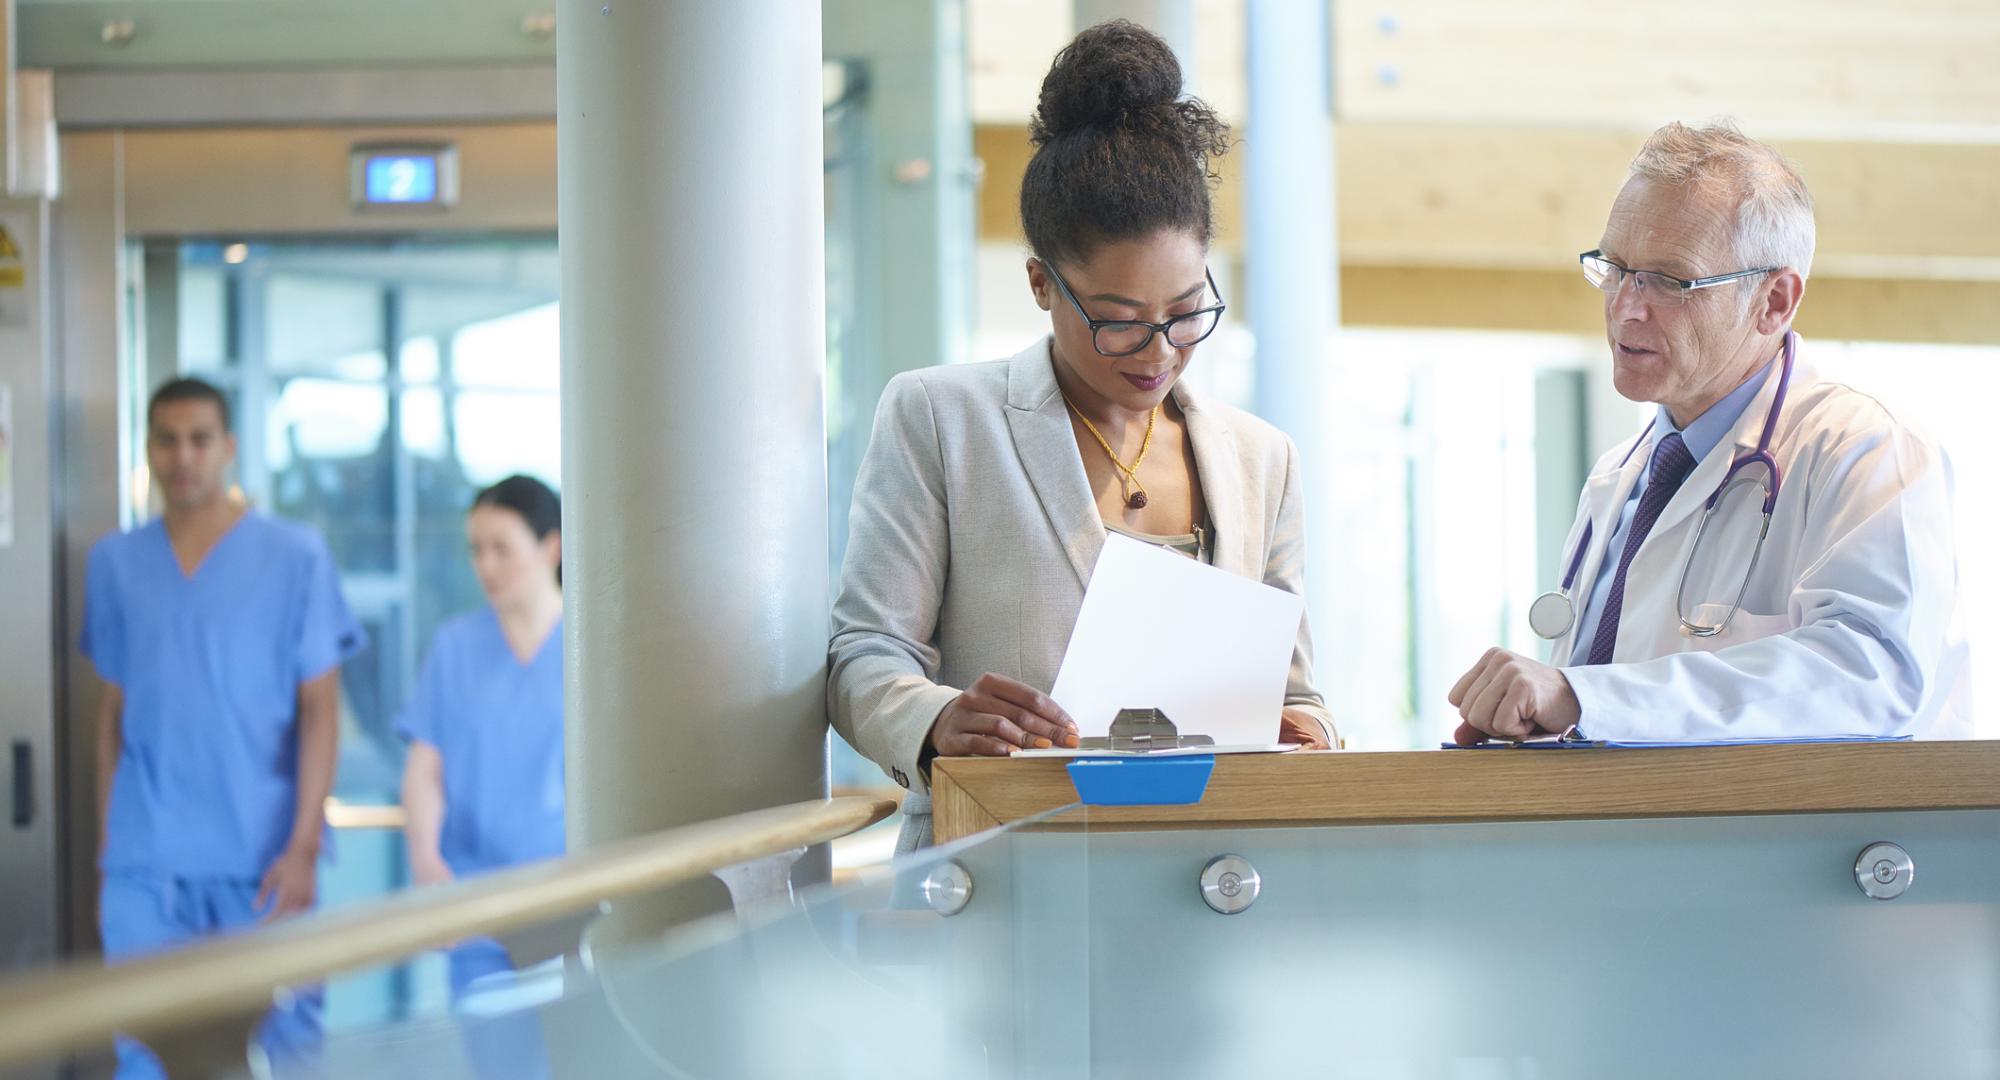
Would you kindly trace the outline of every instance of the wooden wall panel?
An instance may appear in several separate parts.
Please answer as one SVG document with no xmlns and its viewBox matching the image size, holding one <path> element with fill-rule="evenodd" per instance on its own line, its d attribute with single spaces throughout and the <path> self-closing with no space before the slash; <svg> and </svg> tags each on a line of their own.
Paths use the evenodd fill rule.
<svg viewBox="0 0 2000 1080">
<path fill-rule="evenodd" d="M 1339 241 L 1344 263 L 1566 269 L 1578 251 L 1594 246 L 1632 155 L 1646 136 L 1644 132 L 1348 123 L 1336 128 Z M 1905 144 L 1792 140 L 1777 145 L 1799 163 L 1815 196 L 1820 234 L 1816 271 L 1841 276 L 2000 279 L 2000 143 Z M 978 209 L 982 240 L 1016 239 L 1018 187 L 1031 151 L 1024 127 L 982 125 L 975 132 L 976 151 L 987 166 Z M 1230 250 L 1240 243 L 1243 154 L 1222 158 L 1217 239 Z"/>
<path fill-rule="evenodd" d="M 1606 213 L 1644 132 L 1348 123 L 1337 126 L 1337 193 L 1345 320 L 1350 324 L 1594 331 L 1600 325 L 1596 300 L 1576 282 L 1575 254 L 1597 243 Z M 2000 340 L 2000 144 L 1790 141 L 1778 145 L 1798 161 L 1816 195 L 1820 242 L 1801 330 L 1815 335 L 1859 339 L 1978 343 Z M 977 214 L 982 242 L 1018 244 L 1018 184 L 1032 149 L 1021 126 L 982 125 L 975 131 L 976 151 L 987 166 Z M 1223 158 L 1217 205 L 1217 245 L 1230 256 L 1242 256 L 1242 153 Z"/>
<path fill-rule="evenodd" d="M 1600 334 L 1603 327 L 1600 301 L 1575 271 L 1363 266 L 1348 264 L 1341 271 L 1342 320 L 1349 326 L 1468 328 Z M 1939 281 L 1814 277 L 1796 327 L 1810 338 L 1961 344 L 2000 344 L 2000 281 Z"/>
<path fill-rule="evenodd" d="M 1906 138 L 1913 131 L 1995 134 L 2000 120 L 2000 7 L 1989 0 L 1910 0 L 1892 5 L 1870 0 L 1680 0 L 1670 6 L 1609 4 L 1598 0 L 1541 0 L 1503 5 L 1484 0 L 1379 0 L 1370 4 L 1334 3 L 1338 113 L 1346 120 L 1649 127 L 1665 120 L 1731 115 L 1768 134 Z"/>
</svg>

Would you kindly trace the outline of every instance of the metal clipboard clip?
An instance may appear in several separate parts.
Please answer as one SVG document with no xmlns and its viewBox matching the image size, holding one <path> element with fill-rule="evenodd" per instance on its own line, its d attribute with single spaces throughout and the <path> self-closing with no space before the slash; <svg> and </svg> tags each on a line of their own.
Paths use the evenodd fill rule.
<svg viewBox="0 0 2000 1080">
<path fill-rule="evenodd" d="M 1179 733 L 1177 727 L 1162 710 L 1155 708 L 1124 708 L 1117 713 L 1111 725 L 1109 737 L 1092 736 L 1080 739 L 1080 749 L 1109 750 L 1131 752 L 1143 752 L 1214 745 L 1213 736 Z"/>
<path fill-rule="evenodd" d="M 1591 739 L 1580 732 L 1578 725 L 1573 724 L 1561 733 L 1546 733 L 1517 740 L 1491 739 L 1468 745 L 1462 745 L 1449 741 L 1441 744 L 1443 749 L 1565 749 L 1600 748 L 1608 745 L 1605 741 Z"/>
</svg>

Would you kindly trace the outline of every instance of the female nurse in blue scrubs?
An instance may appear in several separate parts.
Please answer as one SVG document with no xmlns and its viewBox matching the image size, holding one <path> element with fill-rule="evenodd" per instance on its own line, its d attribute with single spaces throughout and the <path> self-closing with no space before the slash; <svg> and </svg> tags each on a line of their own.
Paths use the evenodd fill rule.
<svg viewBox="0 0 2000 1080">
<path fill-rule="evenodd" d="M 411 874 L 419 885 L 435 884 L 564 853 L 563 666 L 559 496 L 537 479 L 516 475 L 480 492 L 466 520 L 472 564 L 489 604 L 449 620 L 439 630 L 398 728 L 409 743 L 402 790 Z M 513 970 L 507 951 L 493 939 L 478 939 L 457 945 L 449 955 L 453 997 L 463 997 L 477 978 Z M 473 1046 L 499 1050 L 511 1041 L 482 1030 L 473 1034 Z M 519 1073 L 525 1059 L 515 1056 L 511 1076 Z"/>
</svg>

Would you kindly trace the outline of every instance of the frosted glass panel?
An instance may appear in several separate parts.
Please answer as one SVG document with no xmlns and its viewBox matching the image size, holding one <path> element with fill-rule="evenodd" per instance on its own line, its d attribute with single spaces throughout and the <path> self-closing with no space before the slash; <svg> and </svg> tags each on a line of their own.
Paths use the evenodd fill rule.
<svg viewBox="0 0 2000 1080">
<path fill-rule="evenodd" d="M 1581 822 L 1115 832 L 1089 829 L 1081 811 L 1070 812 L 1061 831 L 1001 830 L 897 862 L 895 873 L 681 931 L 654 946 L 592 949 L 589 964 L 572 958 L 557 999 L 530 1011 L 435 1021 L 342 1036 L 328 1050 L 337 1076 L 464 1076 L 482 1049 L 520 1038 L 524 1019 L 541 1031 L 555 1075 L 1128 1077 L 1307 1076 L 1472 1080 L 1714 1076 L 2000 1077 L 2000 811 Z M 1916 883 L 1899 900 L 1871 901 L 1854 885 L 1854 857 L 1882 839 L 1902 844 L 1916 863 Z M 1196 881 L 1207 860 L 1227 852 L 1251 861 L 1262 889 L 1248 911 L 1222 916 L 1202 903 Z M 968 871 L 974 887 L 965 910 L 947 918 L 924 904 L 922 880 L 949 860 Z"/>
<path fill-rule="evenodd" d="M 1094 1075 L 1309 1075 L 1532 1078 L 1721 1075 L 1988 1076 L 2000 1069 L 2000 814 L 1963 813 L 1108 834 L 1039 838 L 1042 844 L 1089 846 Z M 1197 898 L 1194 877 L 1212 853 L 1243 854 L 1260 870 L 1263 892 L 1247 913 L 1214 915 Z M 1853 881 L 1855 855 L 1876 839 L 1901 843 L 1917 863 L 1917 883 L 1896 901 L 1868 900 Z M 1162 1024 L 1139 1004 L 1163 996 L 1202 1024 Z"/>
</svg>

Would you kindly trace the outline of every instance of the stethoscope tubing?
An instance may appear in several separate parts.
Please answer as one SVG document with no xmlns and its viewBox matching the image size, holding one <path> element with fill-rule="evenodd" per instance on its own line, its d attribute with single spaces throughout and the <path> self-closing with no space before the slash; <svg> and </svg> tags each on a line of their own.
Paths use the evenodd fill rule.
<svg viewBox="0 0 2000 1080">
<path fill-rule="evenodd" d="M 1797 339 L 1796 333 L 1788 330 L 1785 336 L 1781 359 L 1780 381 L 1765 420 L 1756 449 L 1733 460 L 1721 481 L 1704 504 L 1704 517 L 1716 507 L 1737 473 L 1752 464 L 1760 464 L 1769 470 L 1771 482 L 1766 491 L 1762 509 L 1766 532 L 1782 482 L 1780 470 L 1770 450 L 1777 423 L 1785 403 L 1793 370 Z M 1594 521 L 1586 520 L 1585 529 L 1572 554 L 1560 586 L 1559 595 L 1568 601 L 1582 562 L 1594 536 Z M 1641 446 L 1646 445 L 1648 437 L 1659 421 L 1656 415 L 1618 464 L 1621 471 Z M 1568 625 L 1556 635 L 1543 635 L 1552 639 L 1568 632 L 1574 623 L 1573 611 Z M 1687 572 L 1683 569 L 1683 587 Z"/>
</svg>

